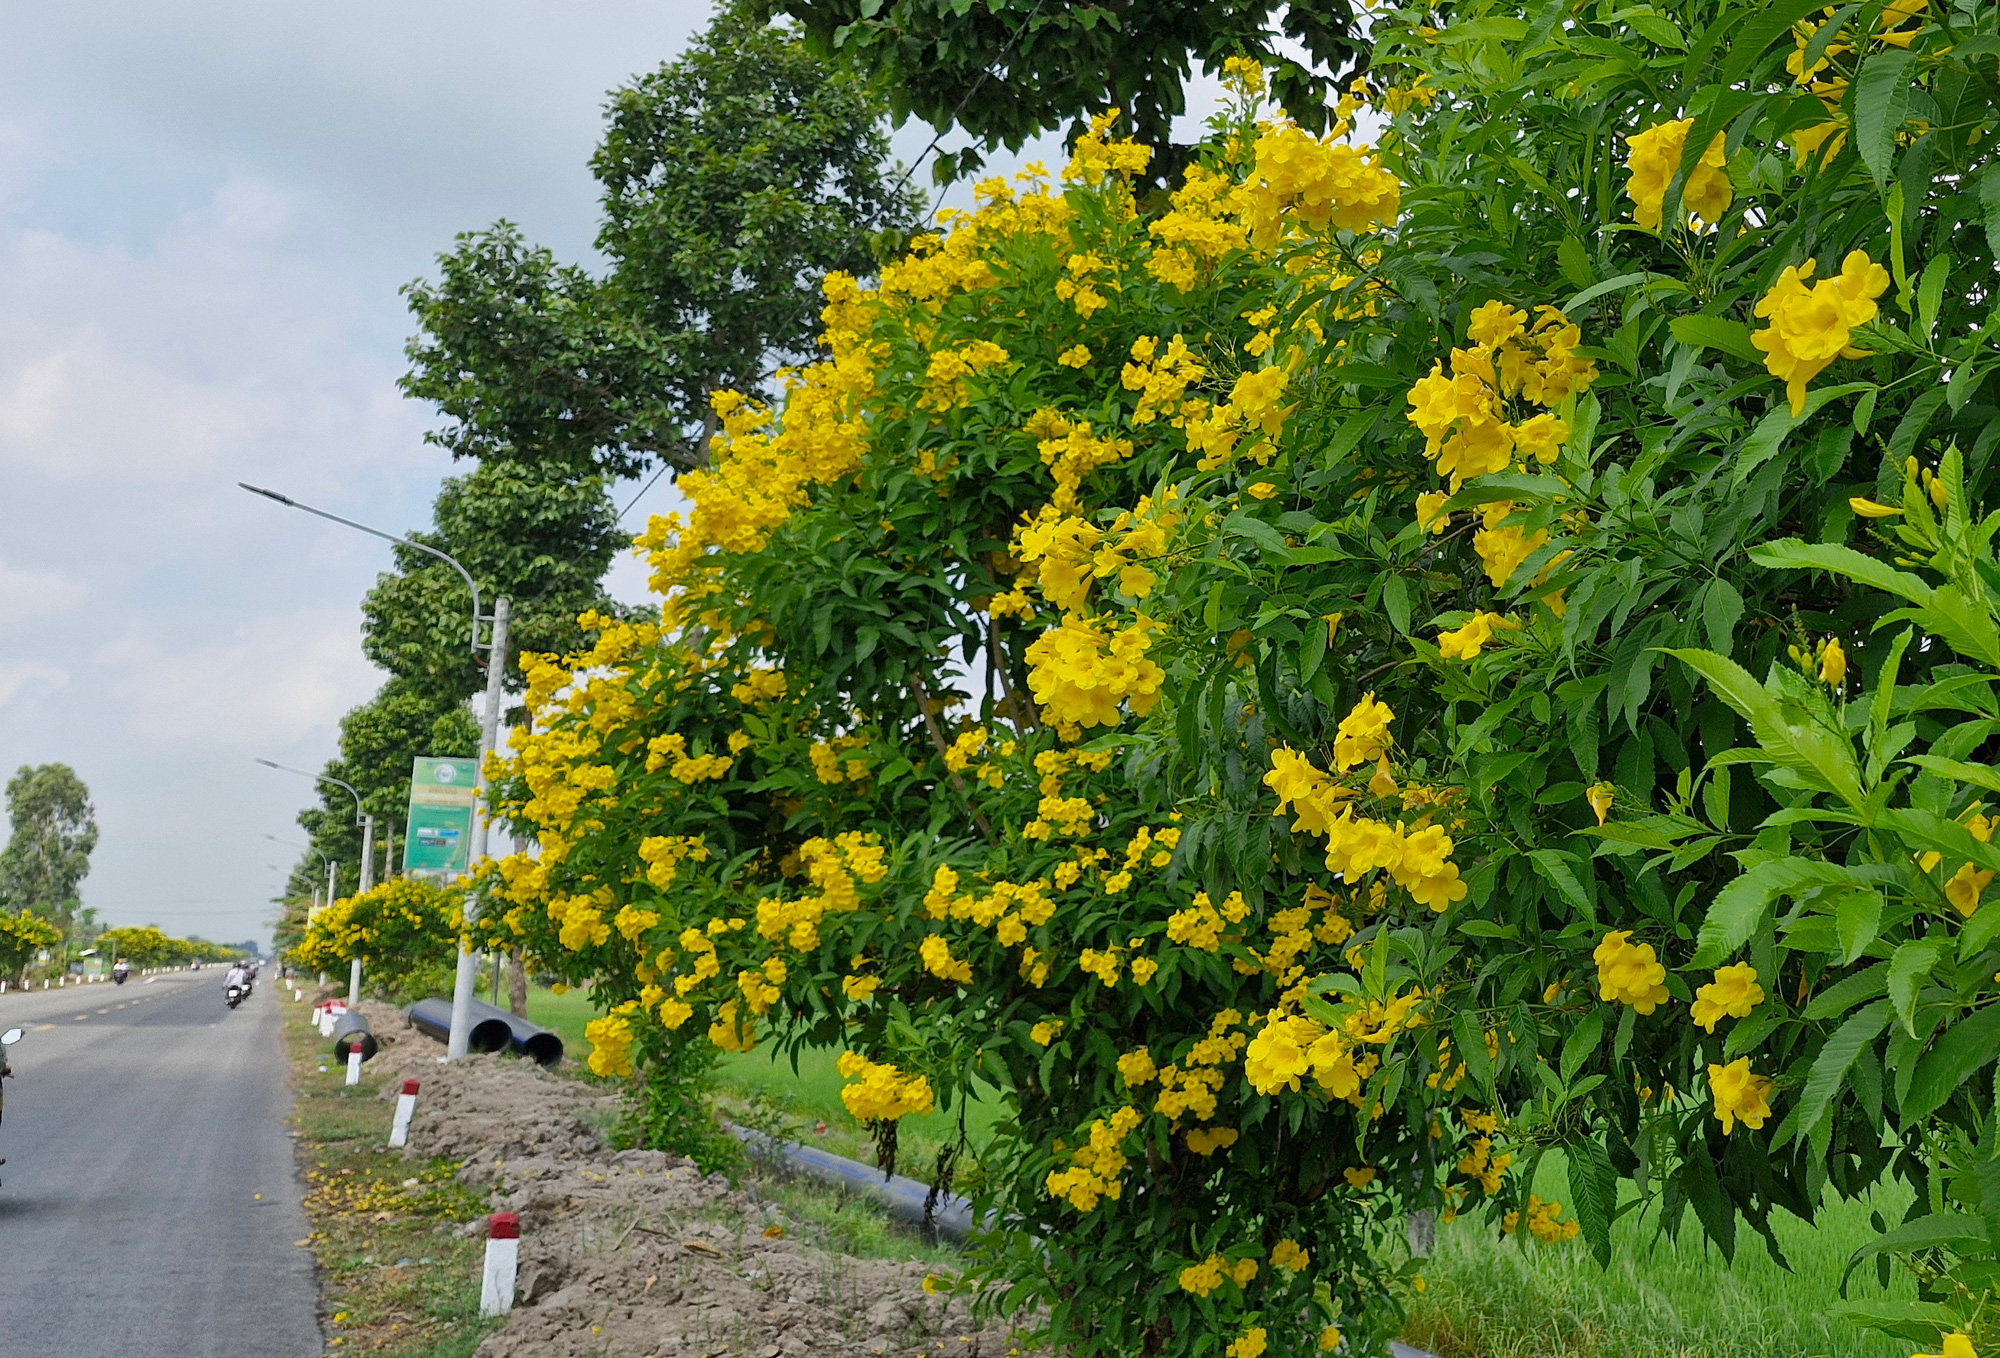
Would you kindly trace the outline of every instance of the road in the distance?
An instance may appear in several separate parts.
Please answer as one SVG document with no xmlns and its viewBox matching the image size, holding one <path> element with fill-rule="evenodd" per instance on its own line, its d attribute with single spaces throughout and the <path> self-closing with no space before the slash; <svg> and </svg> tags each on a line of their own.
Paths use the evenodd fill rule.
<svg viewBox="0 0 2000 1358">
<path fill-rule="evenodd" d="M 250 1001 L 233 1013 L 221 1001 L 221 969 L 0 997 L 0 1029 L 22 1025 L 27 1037 L 6 1052 L 12 1067 L 0 1129 L 0 1353 L 10 1358 L 304 1358 L 322 1353 L 310 1256 L 295 1243 L 307 1234 L 286 1120 L 290 1104 L 279 1026 L 278 988 L 268 972 Z"/>
</svg>

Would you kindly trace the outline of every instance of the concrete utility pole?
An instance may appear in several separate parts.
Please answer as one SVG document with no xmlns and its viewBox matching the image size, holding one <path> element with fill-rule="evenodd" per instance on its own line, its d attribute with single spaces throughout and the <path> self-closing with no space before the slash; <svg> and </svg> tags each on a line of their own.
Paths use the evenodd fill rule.
<svg viewBox="0 0 2000 1358">
<path fill-rule="evenodd" d="M 496 744 L 506 656 L 509 601 L 503 596 L 495 600 L 488 651 L 487 680 L 475 788 L 474 816 L 468 868 L 485 859 L 490 825 L 486 763 Z M 467 1055 L 470 1026 L 470 1007 L 477 994 L 479 958 L 462 939 L 456 971 L 447 1059 L 457 1060 Z M 475 896 L 466 894 L 462 916 L 468 933 L 479 917 Z"/>
</svg>

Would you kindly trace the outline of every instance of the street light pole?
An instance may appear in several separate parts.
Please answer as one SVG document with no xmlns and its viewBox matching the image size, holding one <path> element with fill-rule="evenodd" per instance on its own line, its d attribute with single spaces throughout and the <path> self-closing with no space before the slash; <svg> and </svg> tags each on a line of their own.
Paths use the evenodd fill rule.
<svg viewBox="0 0 2000 1358">
<path fill-rule="evenodd" d="M 372 887 L 374 821 L 372 814 L 365 813 L 361 796 L 353 786 L 341 780 L 259 758 L 255 762 L 272 768 L 295 773 L 344 789 L 354 798 L 357 812 L 357 823 L 363 827 L 363 845 L 358 881 L 358 892 L 365 893 Z M 351 959 L 350 976 L 349 1007 L 358 1010 L 362 976 L 362 962 L 358 954 Z"/>
<path fill-rule="evenodd" d="M 508 598 L 501 596 L 495 602 L 478 763 L 475 778 L 474 820 L 468 866 L 486 858 L 490 818 L 486 764 L 496 745 L 510 610 Z M 463 905 L 464 935 L 461 942 L 455 979 L 447 1060 L 463 1058 L 468 1052 L 471 1004 L 476 996 L 480 958 L 470 947 L 470 931 L 478 916 L 476 898 L 468 891 Z"/>
<path fill-rule="evenodd" d="M 279 503 L 428 554 L 449 564 L 467 583 L 472 603 L 470 647 L 475 657 L 483 648 L 487 653 L 486 688 L 475 789 L 473 836 L 468 855 L 468 870 L 485 857 L 489 824 L 486 769 L 487 758 L 496 747 L 507 646 L 509 601 L 504 595 L 496 598 L 491 615 L 481 615 L 478 583 L 464 565 L 444 552 L 407 536 L 395 535 L 299 502 L 274 491 L 238 482 L 241 488 Z M 463 929 L 455 981 L 447 1059 L 461 1059 L 468 1051 L 471 1001 L 476 997 L 479 957 L 470 948 L 471 926 L 479 919 L 476 897 L 468 891 L 463 904 Z M 479 629 L 482 622 L 491 623 L 490 636 L 482 646 Z"/>
</svg>

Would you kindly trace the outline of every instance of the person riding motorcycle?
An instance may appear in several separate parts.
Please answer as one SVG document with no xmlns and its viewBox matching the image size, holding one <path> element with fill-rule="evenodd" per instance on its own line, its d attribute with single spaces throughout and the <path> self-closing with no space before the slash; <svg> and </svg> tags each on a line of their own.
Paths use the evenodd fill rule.
<svg viewBox="0 0 2000 1358">
<path fill-rule="evenodd" d="M 115 984 L 122 985 L 128 977 L 130 972 L 129 963 L 123 959 L 118 959 L 110 971 Z"/>
<path fill-rule="evenodd" d="M 240 963 L 232 965 L 225 978 L 225 989 L 232 986 L 241 987 L 246 983 L 247 977 L 244 968 Z"/>
</svg>

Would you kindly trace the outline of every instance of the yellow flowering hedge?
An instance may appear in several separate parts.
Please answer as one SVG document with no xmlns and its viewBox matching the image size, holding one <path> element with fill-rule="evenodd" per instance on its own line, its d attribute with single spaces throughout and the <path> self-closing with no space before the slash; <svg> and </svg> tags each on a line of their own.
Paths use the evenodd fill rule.
<svg viewBox="0 0 2000 1358">
<path fill-rule="evenodd" d="M 649 527 L 658 623 L 588 619 L 594 650 L 527 662 L 532 722 L 496 773 L 506 813 L 539 847 L 481 868 L 489 927 L 603 998 L 604 1073 L 676 1074 L 711 1049 L 838 1047 L 850 1105 L 893 1157 L 895 1119 L 995 1089 L 1009 1114 L 979 1154 L 981 1202 L 1000 1222 L 971 1276 L 1081 1354 L 1378 1351 L 1434 1225 L 1473 1212 L 1496 1230 L 1608 1252 L 1621 1179 L 1671 1231 L 1693 1224 L 1721 1245 L 1894 1173 L 1925 1190 L 1880 1255 L 1936 1250 L 1939 1170 L 1993 1139 L 1991 1044 L 1965 1047 L 1938 1102 L 1910 1098 L 1909 1076 L 1984 1009 L 2000 960 L 1980 930 L 1951 947 L 1903 905 L 1869 916 L 1858 851 L 1905 870 L 1878 837 L 1830 830 L 1811 756 L 1770 758 L 1759 709 L 1717 674 L 1766 672 L 1831 732 L 1858 728 L 1847 680 L 1894 664 L 1931 699 L 1886 710 L 1874 778 L 1904 749 L 1967 764 L 1995 729 L 1942 715 L 1993 696 L 1940 645 L 1888 644 L 1874 631 L 1901 587 L 1867 524 L 1909 512 L 1904 461 L 1948 462 L 1968 504 L 1989 499 L 1996 421 L 1985 316 L 2000 224 L 1991 7 L 1686 4 L 1515 8 L 1471 2 L 1450 15 L 1377 10 L 1375 64 L 1318 139 L 1261 104 L 1261 72 L 1239 63 L 1205 157 L 1159 201 L 1130 189 L 1147 153 L 1099 118 L 1062 173 L 993 183 L 869 286 L 830 279 L 822 360 L 784 378 L 782 400 L 720 392 L 713 464 L 680 479 L 692 510 Z M 1909 1309 L 1861 1317 L 1931 1338 L 1976 1314 L 1986 1275 L 1965 1269 Z M 1844 587 L 1766 568 L 1752 551 L 1789 537 L 1865 548 Z M 1966 829 L 1937 871 L 1976 907 L 1988 850 Z M 1566 1153 L 1571 1203 L 1532 1195 L 1541 1155 Z M 1958 990 L 1927 1001 L 1948 955 Z"/>
<path fill-rule="evenodd" d="M 357 955 L 364 963 L 364 979 L 370 988 L 400 1000 L 449 993 L 461 927 L 463 891 L 416 878 L 400 877 L 317 910 L 288 957 L 295 966 L 332 972 L 346 967 Z"/>
</svg>

